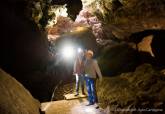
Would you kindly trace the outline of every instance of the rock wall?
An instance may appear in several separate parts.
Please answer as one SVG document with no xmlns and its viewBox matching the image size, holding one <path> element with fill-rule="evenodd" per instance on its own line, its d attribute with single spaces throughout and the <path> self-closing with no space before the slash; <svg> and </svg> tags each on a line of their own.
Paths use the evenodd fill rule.
<svg viewBox="0 0 165 114">
<path fill-rule="evenodd" d="M 51 80 L 53 81 L 55 76 L 51 76 L 46 74 L 47 68 L 47 66 L 51 66 L 49 63 L 50 59 L 50 55 L 48 51 L 48 42 L 47 37 L 44 31 L 41 30 L 34 21 L 30 19 L 32 17 L 27 17 L 27 15 L 26 11 L 28 10 L 27 7 L 28 2 L 27 2 L 23 0 L 13 0 L 11 1 L 5 1 L 1 4 L 0 11 L 1 15 L 0 22 L 1 28 L 0 49 L 1 54 L 0 61 L 0 67 L 9 73 L 23 84 L 34 96 L 40 100 L 47 99 L 49 99 L 51 95 L 51 91 L 50 87 L 47 82 L 53 86 L 51 86 L 53 89 L 55 82 L 49 81 Z M 40 93 L 38 92 L 41 91 Z"/>
<path fill-rule="evenodd" d="M 141 31 L 149 29 L 163 29 L 165 28 L 164 23 L 164 17 L 165 17 L 164 13 L 163 13 L 165 9 L 164 0 L 156 0 L 158 1 L 152 0 L 139 1 L 137 0 L 104 0 L 100 1 L 96 1 L 93 3 L 95 3 L 92 7 L 99 18 L 105 22 L 103 23 L 109 24 L 109 27 L 116 37 L 123 39 L 128 38 L 132 33 Z M 97 6 L 98 3 L 98 7 L 94 7 Z M 158 12 L 160 13 L 155 13 Z"/>
<path fill-rule="evenodd" d="M 102 46 L 101 50 L 100 57 L 103 61 L 99 61 L 103 68 L 103 71 L 106 75 L 107 73 L 111 74 L 111 69 L 114 73 L 116 69 L 120 69 L 117 72 L 121 71 L 124 68 L 132 70 L 128 67 L 129 68 L 125 68 L 131 64 L 130 60 L 125 63 L 121 62 L 119 63 L 124 65 L 122 66 L 126 66 L 121 69 L 120 65 L 119 66 L 118 61 L 123 61 L 123 56 L 119 57 L 119 55 L 124 53 L 124 49 L 120 52 L 114 56 L 114 52 L 111 47 L 116 51 L 120 44 L 119 42 L 124 42 L 128 45 L 132 45 L 129 47 L 138 52 L 136 53 L 130 53 L 132 52 L 127 53 L 128 57 L 125 56 L 124 58 L 131 59 L 133 56 L 135 63 L 148 63 L 159 66 L 164 66 L 164 54 L 161 50 L 165 49 L 163 45 L 164 39 L 163 41 L 165 25 L 164 17 L 165 19 L 164 11 L 165 9 L 164 0 L 147 0 L 143 1 L 135 0 L 93 0 L 89 1 L 85 0 L 82 0 L 83 5 L 83 9 L 81 12 L 84 10 L 88 11 L 88 17 L 86 17 L 86 20 L 90 20 L 91 15 L 96 16 L 98 21 L 101 26 L 95 29 L 96 33 L 94 33 L 99 35 L 97 43 Z M 146 38 L 149 40 L 144 39 L 152 34 L 153 38 Z M 134 69 L 137 66 L 133 63 Z M 118 46 L 114 45 L 114 44 L 118 43 Z M 117 61 L 113 59 L 118 59 Z M 107 47 L 110 47 L 108 50 Z M 104 51 L 106 48 L 106 52 Z"/>
<path fill-rule="evenodd" d="M 147 30 L 139 32 L 138 32 L 131 35 L 129 38 L 130 41 L 135 43 L 137 45 L 137 49 L 140 53 L 140 55 L 142 59 L 142 61 L 147 62 L 149 62 L 155 65 L 159 66 L 164 67 L 165 63 L 165 59 L 164 61 L 165 56 L 163 51 L 165 48 L 164 44 L 165 42 L 164 38 L 165 36 L 165 30 Z"/>
<path fill-rule="evenodd" d="M 128 114 L 136 113 L 140 113 L 144 114 L 149 113 L 158 113 L 163 114 L 164 110 L 165 102 L 165 76 L 154 68 L 154 67 L 148 64 L 144 64 L 136 68 L 135 72 L 124 73 L 118 76 L 109 78 L 105 77 L 101 83 L 97 82 L 97 90 L 99 101 L 103 107 L 105 107 L 109 106 L 109 113 L 120 114 L 130 113 Z M 158 111 L 157 112 L 145 110 L 146 109 L 155 109 Z M 144 109 L 144 111 L 140 112 L 141 111 L 137 109 Z M 125 110 L 128 109 L 127 111 Z M 135 110 L 133 111 L 130 110 Z"/>
<path fill-rule="evenodd" d="M 0 70 L 0 93 L 1 91 L 0 98 L 0 113 L 3 114 L 40 114 L 39 110 L 40 106 L 40 105 L 39 101 L 38 101 L 32 97 L 32 96 L 27 89 L 26 90 L 22 84 L 21 84 L 16 80 L 8 74 L 6 73 L 1 69 Z"/>
<path fill-rule="evenodd" d="M 140 64 L 138 53 L 138 52 L 126 43 L 122 42 L 124 43 L 120 42 L 122 43 L 118 43 L 110 44 L 106 46 L 100 51 L 100 55 L 98 57 L 98 62 L 100 66 L 100 68 L 104 76 L 112 76 L 125 72 L 134 71 L 136 67 Z"/>
</svg>

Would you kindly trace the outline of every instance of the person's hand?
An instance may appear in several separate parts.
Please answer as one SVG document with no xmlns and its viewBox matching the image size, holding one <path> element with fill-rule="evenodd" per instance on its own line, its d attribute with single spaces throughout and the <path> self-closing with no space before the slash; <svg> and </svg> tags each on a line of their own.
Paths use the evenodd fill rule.
<svg viewBox="0 0 165 114">
<path fill-rule="evenodd" d="M 99 78 L 99 80 L 101 83 L 103 79 L 101 78 Z"/>
</svg>

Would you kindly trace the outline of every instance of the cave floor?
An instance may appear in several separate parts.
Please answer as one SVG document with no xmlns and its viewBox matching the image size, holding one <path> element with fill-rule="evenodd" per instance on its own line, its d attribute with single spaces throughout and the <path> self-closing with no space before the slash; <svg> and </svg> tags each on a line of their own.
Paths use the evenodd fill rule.
<svg viewBox="0 0 165 114">
<path fill-rule="evenodd" d="M 106 114 L 103 109 L 96 109 L 95 106 L 85 106 L 89 103 L 88 102 L 86 98 L 81 98 L 81 99 L 65 100 L 55 101 L 43 103 L 41 105 L 41 109 L 44 113 L 45 111 L 45 114 Z"/>
</svg>

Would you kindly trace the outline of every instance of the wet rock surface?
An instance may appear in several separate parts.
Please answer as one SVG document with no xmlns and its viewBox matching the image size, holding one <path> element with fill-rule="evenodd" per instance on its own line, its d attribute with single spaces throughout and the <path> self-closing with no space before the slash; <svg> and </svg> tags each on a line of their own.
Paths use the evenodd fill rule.
<svg viewBox="0 0 165 114">
<path fill-rule="evenodd" d="M 33 97 L 29 92 L 27 89 L 26 90 L 22 84 L 21 84 L 16 80 L 8 74 L 6 73 L 1 69 L 0 70 L 0 92 L 1 90 L 0 99 L 0 113 L 3 114 L 40 114 L 39 110 L 40 106 L 40 102 L 33 98 Z"/>
</svg>

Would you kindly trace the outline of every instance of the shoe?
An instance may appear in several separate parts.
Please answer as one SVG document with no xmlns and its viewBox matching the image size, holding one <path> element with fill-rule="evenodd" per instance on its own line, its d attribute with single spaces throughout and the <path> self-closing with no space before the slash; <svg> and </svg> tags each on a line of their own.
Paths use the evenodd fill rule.
<svg viewBox="0 0 165 114">
<path fill-rule="evenodd" d="M 88 106 L 95 105 L 93 104 L 95 103 L 90 103 L 85 106 Z"/>
<path fill-rule="evenodd" d="M 78 93 L 73 96 L 78 96 L 79 94 Z"/>
<path fill-rule="evenodd" d="M 99 109 L 99 106 L 98 105 L 94 108 Z"/>
<path fill-rule="evenodd" d="M 99 109 L 99 106 L 96 102 L 95 104 L 95 108 L 98 109 Z"/>
</svg>

